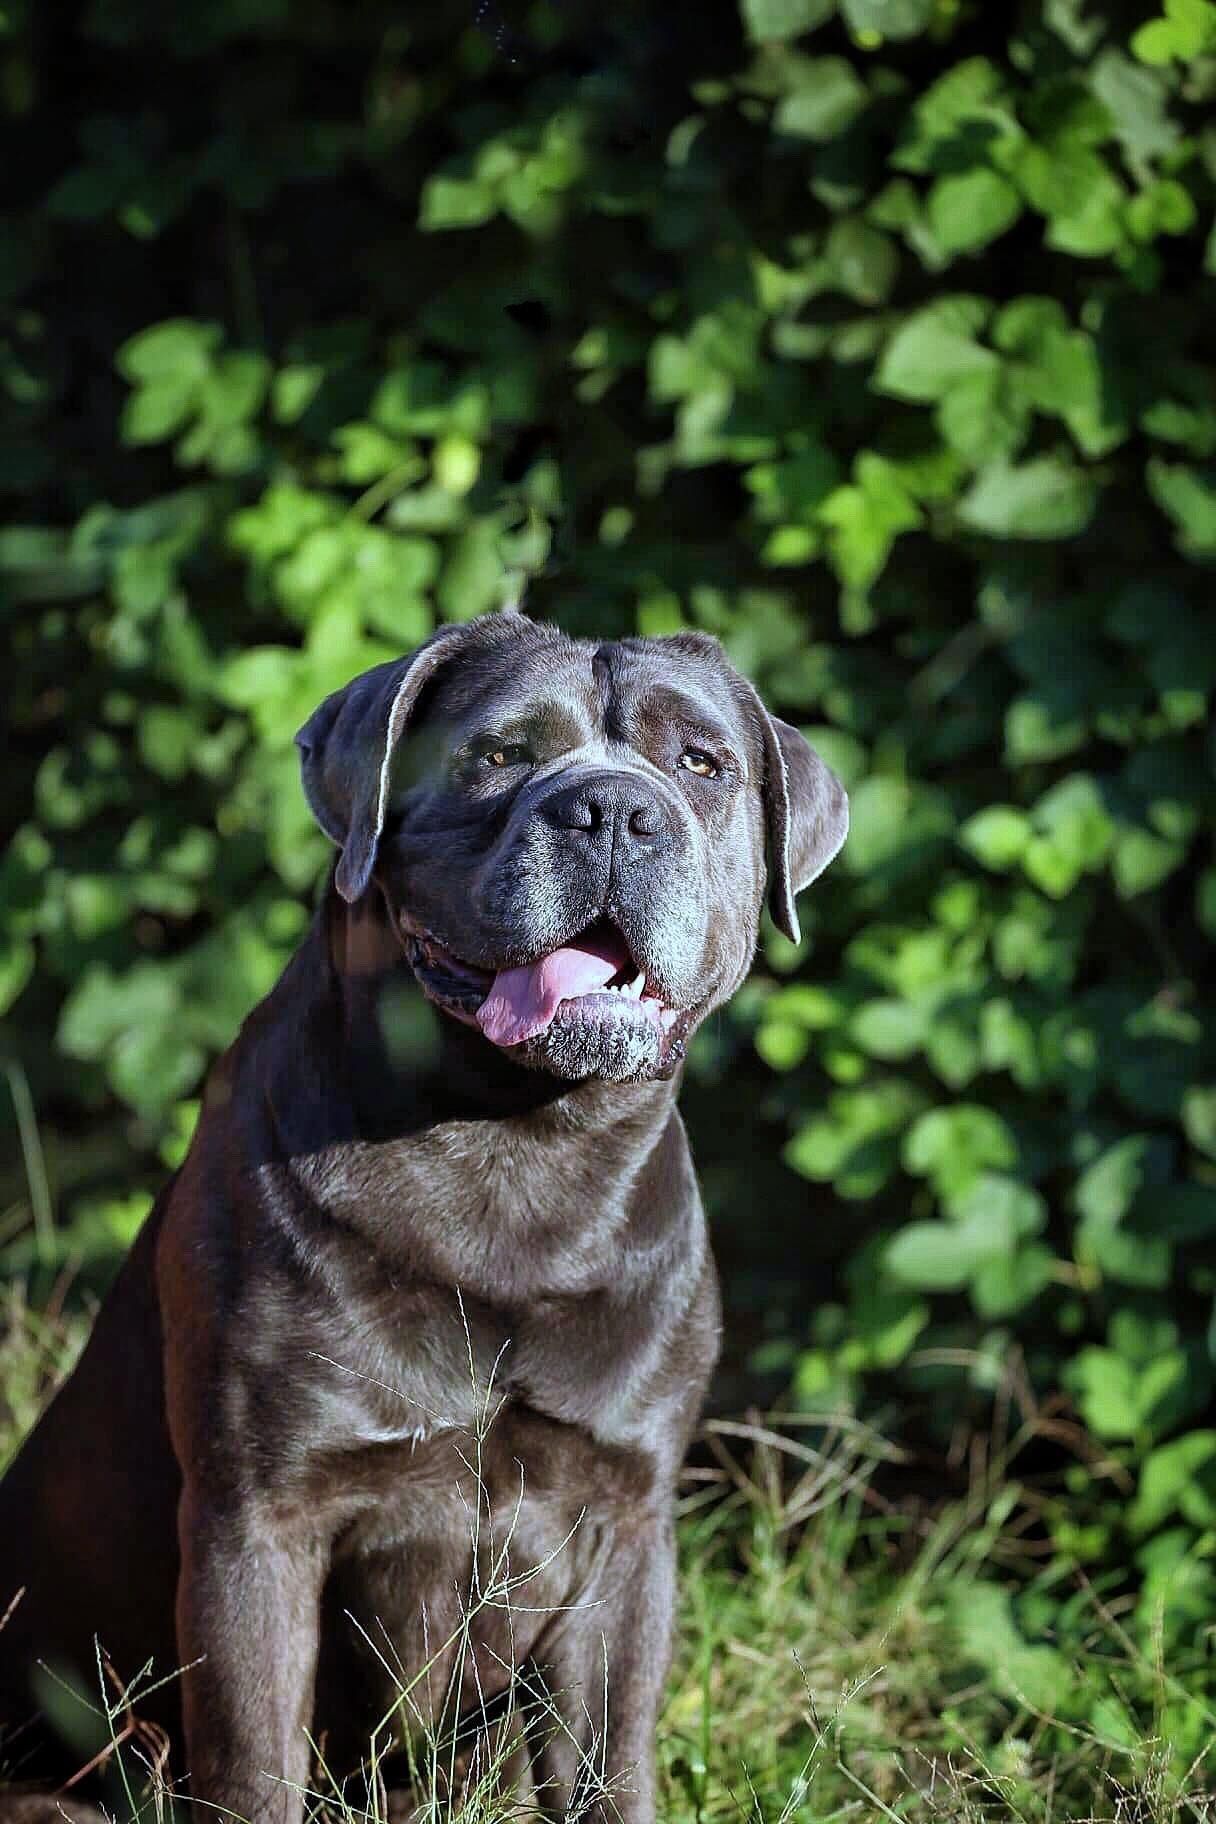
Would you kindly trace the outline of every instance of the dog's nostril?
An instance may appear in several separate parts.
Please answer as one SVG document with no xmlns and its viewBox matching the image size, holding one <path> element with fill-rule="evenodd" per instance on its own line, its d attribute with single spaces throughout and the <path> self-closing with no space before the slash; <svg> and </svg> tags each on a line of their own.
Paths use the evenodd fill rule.
<svg viewBox="0 0 1216 1824">
<path fill-rule="evenodd" d="M 671 832 L 669 818 L 658 797 L 639 789 L 635 780 L 608 777 L 556 792 L 541 805 L 541 814 L 552 826 L 598 839 L 612 831 L 627 843 L 640 846 L 654 843 Z"/>
</svg>

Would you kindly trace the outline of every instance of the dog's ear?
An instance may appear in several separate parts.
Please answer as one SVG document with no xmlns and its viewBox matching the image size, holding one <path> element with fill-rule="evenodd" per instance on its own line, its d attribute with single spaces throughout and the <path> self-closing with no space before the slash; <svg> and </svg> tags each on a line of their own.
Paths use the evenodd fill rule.
<svg viewBox="0 0 1216 1824">
<path fill-rule="evenodd" d="M 302 781 L 307 802 L 320 827 L 342 850 L 334 882 L 345 901 L 354 902 L 364 893 L 371 877 L 387 807 L 392 757 L 424 689 L 442 667 L 464 649 L 485 639 L 485 620 L 444 626 L 409 657 L 375 667 L 326 699 L 294 738 L 301 752 Z"/>
<path fill-rule="evenodd" d="M 778 928 L 795 944 L 801 933 L 794 897 L 822 873 L 843 846 L 849 827 L 848 797 L 840 781 L 797 728 L 770 714 L 757 697 L 765 751 L 765 774 L 763 789 L 767 831 L 770 912 Z"/>
</svg>

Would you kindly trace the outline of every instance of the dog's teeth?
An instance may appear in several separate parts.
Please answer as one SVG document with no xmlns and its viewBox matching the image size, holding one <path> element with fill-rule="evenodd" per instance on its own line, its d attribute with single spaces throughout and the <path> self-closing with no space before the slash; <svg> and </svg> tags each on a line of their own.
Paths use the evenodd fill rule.
<svg viewBox="0 0 1216 1824">
<path fill-rule="evenodd" d="M 625 990 L 631 997 L 640 1000 L 645 986 L 645 973 L 643 969 L 630 983 L 625 985 Z"/>
</svg>

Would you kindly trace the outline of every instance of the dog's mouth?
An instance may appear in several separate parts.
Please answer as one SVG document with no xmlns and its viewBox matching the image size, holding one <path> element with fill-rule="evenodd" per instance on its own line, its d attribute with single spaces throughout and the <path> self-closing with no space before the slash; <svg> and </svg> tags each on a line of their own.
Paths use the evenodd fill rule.
<svg viewBox="0 0 1216 1824">
<path fill-rule="evenodd" d="M 413 970 L 428 996 L 461 1018 L 477 1024 L 487 1039 L 504 1050 L 521 1045 L 559 1026 L 582 1022 L 645 1023 L 665 1042 L 686 1019 L 682 1010 L 669 1005 L 634 957 L 622 932 L 608 918 L 601 918 L 565 944 L 520 966 L 489 971 L 459 958 L 428 931 L 410 921 L 406 930 Z"/>
</svg>

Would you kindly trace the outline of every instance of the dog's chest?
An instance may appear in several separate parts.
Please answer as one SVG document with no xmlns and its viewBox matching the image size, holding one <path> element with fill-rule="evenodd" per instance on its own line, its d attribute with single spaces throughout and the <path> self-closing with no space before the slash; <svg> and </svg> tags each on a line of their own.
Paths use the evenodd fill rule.
<svg viewBox="0 0 1216 1824">
<path fill-rule="evenodd" d="M 374 1299 L 296 1328 L 286 1363 L 276 1345 L 279 1396 L 291 1409 L 275 1419 L 321 1481 L 334 1460 L 344 1463 L 343 1477 L 357 1466 L 413 1482 L 424 1472 L 434 1445 L 460 1441 L 463 1450 L 486 1438 L 499 1448 L 505 1433 L 512 1438 L 511 1462 L 530 1452 L 582 1449 L 629 1453 L 645 1445 L 646 1420 L 655 1390 L 644 1385 L 655 1363 L 651 1336 L 641 1327 L 619 1325 L 609 1294 L 537 1301 L 522 1309 L 505 1309 L 444 1286 L 389 1284 Z"/>
<path fill-rule="evenodd" d="M 319 1431 L 373 1444 L 422 1441 L 436 1430 L 473 1426 L 492 1398 L 506 1392 L 545 1416 L 584 1428 L 605 1444 L 636 1441 L 644 1409 L 653 1408 L 656 1388 L 645 1386 L 661 1354 L 663 1337 L 674 1335 L 705 1250 L 697 1206 L 669 1214 L 661 1245 L 635 1246 L 619 1220 L 579 1220 L 578 1186 L 568 1183 L 552 1209 L 533 1203 L 523 1213 L 491 1185 L 471 1190 L 466 1160 L 455 1182 L 429 1180 L 424 1193 L 394 1160 L 374 1158 L 355 1175 L 348 1166 L 341 1185 L 317 1183 L 335 1220 L 311 1260 L 329 1296 L 305 1316 Z M 288 1346 L 294 1354 L 302 1341 L 298 1316 Z M 366 1191 L 356 1205 L 351 1203 L 352 1186 Z"/>
<path fill-rule="evenodd" d="M 609 1160 L 566 1136 L 539 1142 L 502 1135 L 500 1123 L 438 1125 L 412 1138 L 408 1146 L 359 1142 L 292 1168 L 316 1204 L 330 1212 L 339 1226 L 329 1245 L 344 1276 L 371 1287 L 386 1270 L 401 1284 L 426 1282 L 505 1305 L 523 1306 L 539 1295 L 570 1296 L 615 1274 L 627 1236 L 627 1172 L 616 1185 Z"/>
</svg>

